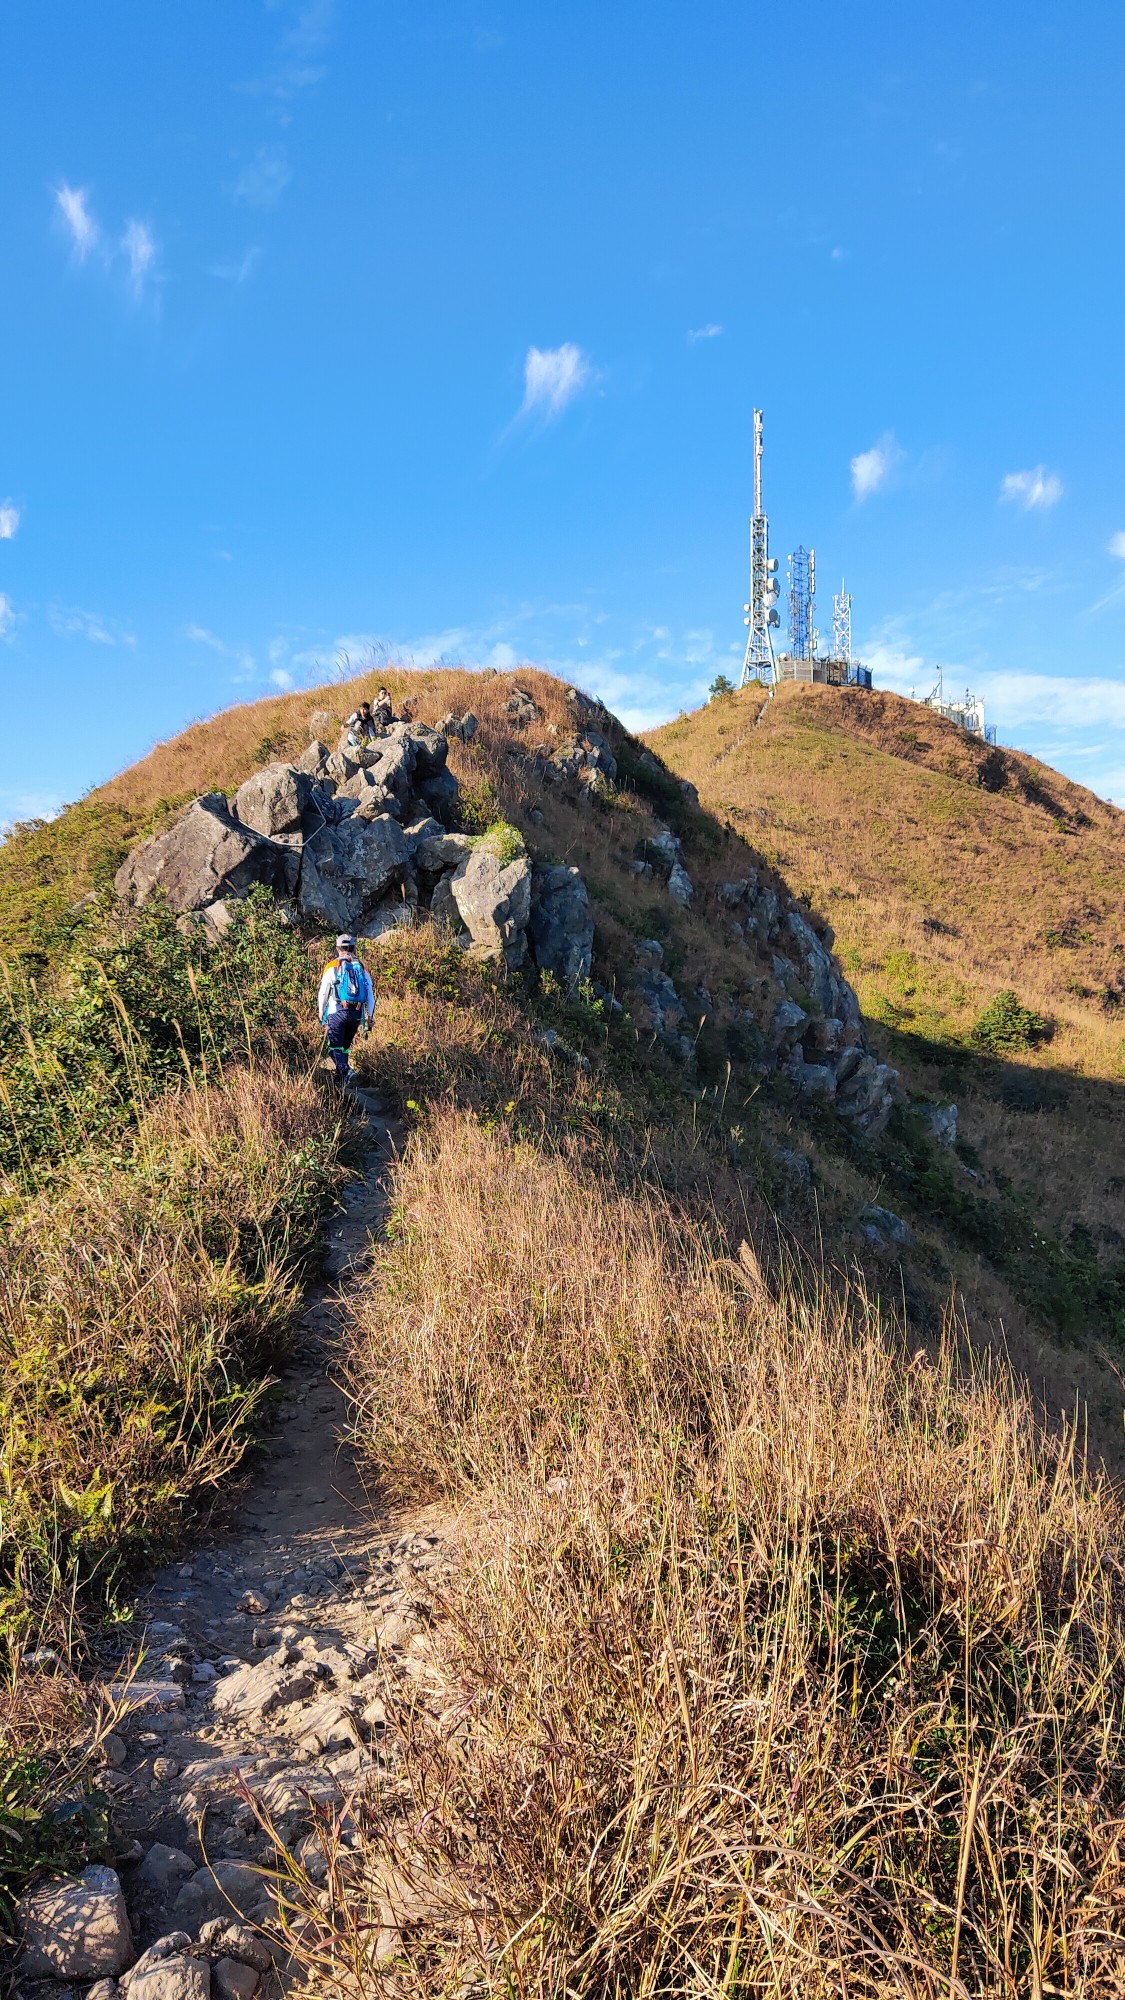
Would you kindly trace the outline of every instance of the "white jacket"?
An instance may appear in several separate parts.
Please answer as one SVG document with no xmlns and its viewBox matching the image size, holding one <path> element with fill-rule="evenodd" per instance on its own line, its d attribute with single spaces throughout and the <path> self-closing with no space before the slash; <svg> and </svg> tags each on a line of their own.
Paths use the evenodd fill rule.
<svg viewBox="0 0 1125 2000">
<path fill-rule="evenodd" d="M 328 1016 L 335 1006 L 335 979 L 340 960 L 334 957 L 326 967 L 322 976 L 318 994 L 318 1017 L 323 1025 Z M 365 1021 L 370 1025 L 374 1010 L 374 996 L 372 983 L 365 967 L 357 958 L 355 963 L 360 975 L 361 985 L 361 1004 Z"/>
</svg>

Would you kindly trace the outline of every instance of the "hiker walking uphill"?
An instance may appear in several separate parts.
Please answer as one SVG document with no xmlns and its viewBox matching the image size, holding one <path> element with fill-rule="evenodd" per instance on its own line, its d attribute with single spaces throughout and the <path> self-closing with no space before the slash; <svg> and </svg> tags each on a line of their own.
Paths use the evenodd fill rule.
<svg viewBox="0 0 1125 2000">
<path fill-rule="evenodd" d="M 374 1009 L 374 992 L 368 972 L 356 955 L 356 940 L 349 934 L 341 934 L 336 941 L 336 956 L 328 962 L 321 979 L 318 996 L 318 1016 L 326 1031 L 328 1053 L 331 1058 L 339 1081 L 344 1084 L 353 1076 L 348 1053 L 361 1024 L 370 1030 Z"/>
</svg>

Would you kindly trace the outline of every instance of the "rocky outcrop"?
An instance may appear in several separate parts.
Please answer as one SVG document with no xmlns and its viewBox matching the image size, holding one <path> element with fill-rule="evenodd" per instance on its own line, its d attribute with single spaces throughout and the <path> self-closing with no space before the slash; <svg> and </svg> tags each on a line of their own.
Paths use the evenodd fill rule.
<svg viewBox="0 0 1125 2000">
<path fill-rule="evenodd" d="M 172 907 L 216 939 L 229 929 L 248 890 L 260 882 L 291 904 L 294 916 L 330 935 L 347 930 L 374 942 L 426 912 L 449 926 L 473 956 L 494 959 L 512 971 L 531 960 L 571 992 L 590 972 L 594 928 L 584 882 L 576 869 L 543 867 L 533 886 L 532 865 L 514 828 L 500 828 L 480 838 L 447 829 L 459 806 L 459 788 L 447 762 L 447 737 L 422 723 L 394 723 L 366 750 L 331 751 L 317 736 L 295 764 L 270 763 L 246 780 L 229 804 L 219 793 L 194 801 L 172 826 L 134 850 L 117 875 L 118 893 L 136 902 L 161 892 Z M 475 732 L 475 717 L 465 716 L 461 734 Z"/>
<path fill-rule="evenodd" d="M 158 889 L 173 910 L 182 913 L 202 908 L 224 897 L 243 898 L 258 883 L 283 897 L 295 888 L 297 866 L 292 850 L 237 823 L 221 794 L 209 794 L 194 801 L 171 827 L 147 840 L 131 853 L 115 877 L 115 889 L 123 898 L 140 903 Z"/>
<path fill-rule="evenodd" d="M 531 953 L 540 972 L 550 973 L 568 995 L 590 977 L 595 925 L 585 882 L 577 867 L 537 865 L 532 873 L 532 900 L 528 931 Z"/>
<path fill-rule="evenodd" d="M 498 960 L 510 970 L 522 965 L 527 953 L 527 932 L 531 911 L 531 863 L 525 853 L 506 860 L 482 841 L 459 863 L 449 882 L 452 901 L 471 942 L 469 948 L 473 955 Z"/>
</svg>

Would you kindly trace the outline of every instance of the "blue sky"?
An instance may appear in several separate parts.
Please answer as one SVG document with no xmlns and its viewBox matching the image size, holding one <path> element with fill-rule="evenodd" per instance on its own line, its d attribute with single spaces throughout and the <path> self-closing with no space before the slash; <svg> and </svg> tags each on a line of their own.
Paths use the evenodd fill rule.
<svg viewBox="0 0 1125 2000">
<path fill-rule="evenodd" d="M 1125 94 L 1125 35 L 1110 5 L 812 4 L 781 11 L 718 0 L 522 0 L 197 0 L 180 9 L 125 0 L 7 0 L 1 90 L 8 165 L 0 191 L 0 693 L 0 819 L 69 800 L 193 718 L 274 688 L 315 682 L 374 643 L 413 661 L 539 662 L 594 689 L 636 725 L 692 705 L 742 657 L 752 407 L 766 410 L 766 494 L 775 553 L 816 545 L 824 630 L 838 577 L 853 591 L 856 642 L 883 685 L 927 691 L 941 661 L 948 686 L 983 693 L 1002 740 L 1034 751 L 1107 796 L 1125 801 L 1125 405 L 1120 110 Z"/>
</svg>

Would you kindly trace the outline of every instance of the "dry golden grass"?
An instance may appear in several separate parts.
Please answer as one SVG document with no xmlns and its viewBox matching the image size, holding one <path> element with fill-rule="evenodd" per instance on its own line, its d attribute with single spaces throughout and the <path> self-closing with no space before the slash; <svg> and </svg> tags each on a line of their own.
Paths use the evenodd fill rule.
<svg viewBox="0 0 1125 2000">
<path fill-rule="evenodd" d="M 831 918 L 844 962 L 868 1014 L 924 1035 L 963 1037 L 996 990 L 1010 986 L 1057 1025 L 1046 1060 L 1092 1077 L 1121 1078 L 1125 1058 L 1125 814 L 1015 751 L 988 751 L 954 726 L 895 695 L 783 686 L 753 727 L 763 699 L 757 689 L 714 703 L 653 733 L 653 747 L 698 786 L 703 803 L 769 852 L 794 889 Z"/>
<path fill-rule="evenodd" d="M 170 1531 L 186 1501 L 216 1486 L 244 1454 L 261 1397 L 293 1316 L 301 1263 L 313 1246 L 325 1194 L 337 1182 L 338 1113 L 308 1079 L 269 1064 L 231 1072 L 211 1086 L 173 1090 L 141 1117 L 131 1158 L 120 1163 L 88 1156 L 50 1191 L 12 1212 L 5 1226 L 0 1289 L 0 1631 L 16 1650 L 33 1627 L 60 1644 L 78 1636 L 75 1605 L 78 1588 L 111 1592 L 123 1553 Z"/>
<path fill-rule="evenodd" d="M 410 1843 L 430 1886 L 430 1914 L 406 1934 L 406 1968 L 339 1967 L 363 1991 L 453 1992 L 467 1974 L 489 1992 L 526 1996 L 942 1996 L 1117 1993 L 1125 1927 L 1122 1885 L 1125 1542 L 1116 1498 L 1080 1465 L 1072 1439 L 1044 1439 L 1026 1398 L 1000 1370 L 960 1370 L 948 1341 L 935 1361 L 908 1351 L 867 1300 L 766 1283 L 754 1252 L 725 1260 L 657 1198 L 623 1199 L 577 1163 L 515 1144 L 464 1114 L 442 1112 L 415 1138 L 398 1174 L 395 1225 L 358 1307 L 353 1372 L 361 1441 L 394 1491 L 443 1495 L 462 1506 L 464 1565 L 450 1610 L 451 1735 L 415 1731 Z M 371 1807 L 369 1881 L 400 1822 Z M 352 1876 L 349 1931 L 362 1962 L 364 1886 Z"/>
</svg>

